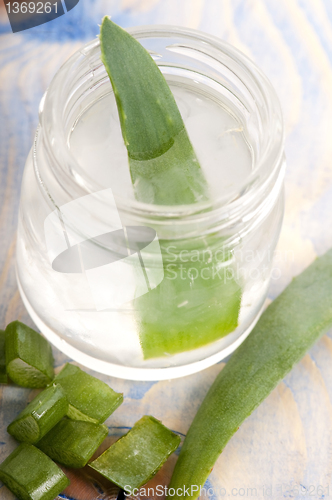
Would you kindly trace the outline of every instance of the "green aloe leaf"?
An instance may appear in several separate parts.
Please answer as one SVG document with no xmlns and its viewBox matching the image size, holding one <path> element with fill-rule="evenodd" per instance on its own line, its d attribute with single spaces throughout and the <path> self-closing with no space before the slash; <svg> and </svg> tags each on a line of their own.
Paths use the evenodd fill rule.
<svg viewBox="0 0 332 500">
<path fill-rule="evenodd" d="M 108 428 L 104 425 L 86 421 L 72 420 L 66 417 L 54 427 L 38 442 L 36 446 L 54 461 L 71 468 L 83 468 L 87 463 L 107 436 L 108 432 Z"/>
<path fill-rule="evenodd" d="M 193 240 L 169 241 L 161 240 L 164 270 L 164 278 L 161 284 L 136 300 L 136 307 L 140 313 L 139 322 L 140 340 L 145 359 L 170 355 L 198 348 L 215 341 L 235 330 L 238 325 L 238 319 L 241 303 L 242 289 L 234 278 L 235 274 L 230 264 L 231 254 L 227 253 L 217 253 L 220 243 L 220 236 L 209 235 L 209 237 L 200 237 Z"/>
<path fill-rule="evenodd" d="M 70 419 L 77 420 L 89 421 L 96 423 L 102 423 L 123 403 L 123 394 L 116 392 L 104 382 L 83 371 L 78 367 L 67 362 L 62 370 L 58 373 L 54 379 L 54 385 L 61 387 L 65 394 L 69 404 L 67 415 Z"/>
<path fill-rule="evenodd" d="M 237 350 L 217 377 L 206 396 L 193 421 L 184 442 L 170 482 L 170 488 L 174 488 L 177 493 L 172 499 L 196 499 L 217 459 L 229 440 L 243 422 L 271 392 L 308 350 L 332 325 L 332 249 L 312 263 L 303 273 L 296 277 L 277 299 L 268 307 L 249 336 Z M 186 491 L 182 490 L 185 484 Z"/>
<path fill-rule="evenodd" d="M 54 385 L 50 386 L 35 397 L 28 405 L 15 419 L 7 428 L 8 433 L 14 437 L 19 441 L 26 442 L 32 444 L 36 443 L 46 434 L 66 415 L 68 408 L 68 402 L 66 397 L 61 388 Z"/>
<path fill-rule="evenodd" d="M 150 55 L 139 42 L 107 17 L 104 17 L 101 27 L 100 39 L 101 45 L 101 57 L 111 81 L 117 104 L 123 137 L 128 153 L 131 176 L 137 199 L 144 202 L 169 205 L 188 204 L 208 199 L 208 187 L 191 143 L 188 136 L 180 113 L 173 96 L 165 79 Z"/>
<path fill-rule="evenodd" d="M 0 465 L 0 479 L 16 497 L 22 500 L 54 500 L 70 483 L 68 479 L 61 469 L 47 456 L 41 451 L 32 445 L 25 443 L 21 443 Z M 5 492 L 1 488 L 1 498 L 5 497 L 8 498 Z"/>
<path fill-rule="evenodd" d="M 7 374 L 14 383 L 23 387 L 34 388 L 41 388 L 47 386 L 52 380 L 54 376 L 54 369 L 53 367 L 54 361 L 51 347 L 47 340 L 37 332 L 19 321 L 15 321 L 6 326 L 5 340 L 6 362 Z"/>
<path fill-rule="evenodd" d="M 164 77 L 150 55 L 138 41 L 106 17 L 102 21 L 100 37 L 102 59 L 111 81 L 118 109 L 123 138 L 127 148 L 130 172 L 136 199 L 142 202 L 161 205 L 173 205 L 192 204 L 209 199 L 208 186 L 172 93 Z M 228 265 L 223 262 L 221 275 L 216 272 L 220 263 L 206 260 L 205 255 L 223 249 L 220 235 L 210 235 L 189 240 L 161 241 L 164 271 L 164 280 L 147 294 L 135 300 L 140 341 L 145 359 L 173 354 L 201 347 L 222 337 L 234 330 L 238 325 L 238 319 L 241 302 L 241 289 L 236 280 L 227 273 Z M 199 254 L 199 258 L 183 266 L 180 252 L 192 250 Z M 173 248 L 175 261 L 169 261 L 169 248 Z M 182 275 L 185 266 L 186 276 Z M 207 271 L 210 277 L 206 279 Z"/>
<path fill-rule="evenodd" d="M 131 492 L 145 484 L 153 477 L 162 466 L 168 458 L 179 446 L 181 438 L 166 427 L 157 419 L 149 415 L 145 415 L 137 422 L 128 433 L 123 436 L 94 461 L 89 464 L 89 466 L 118 486 L 123 489 Z M 135 494 L 127 492 L 132 496 Z"/>
</svg>

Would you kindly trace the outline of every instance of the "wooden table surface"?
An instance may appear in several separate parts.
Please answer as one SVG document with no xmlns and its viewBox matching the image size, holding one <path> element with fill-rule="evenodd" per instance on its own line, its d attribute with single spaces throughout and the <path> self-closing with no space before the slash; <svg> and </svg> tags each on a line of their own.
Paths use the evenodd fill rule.
<svg viewBox="0 0 332 500">
<path fill-rule="evenodd" d="M 0 4 L 0 328 L 17 318 L 32 325 L 20 298 L 15 279 L 15 236 L 21 179 L 25 160 L 31 145 L 38 118 L 38 103 L 55 72 L 71 53 L 98 34 L 98 25 L 103 15 L 108 14 L 120 25 L 127 27 L 143 24 L 174 24 L 199 29 L 220 37 L 233 44 L 254 60 L 270 78 L 281 100 L 285 120 L 287 161 L 286 186 L 286 210 L 283 228 L 276 255 L 275 267 L 280 269 L 281 277 L 272 281 L 269 293 L 271 299 L 278 295 L 288 282 L 318 255 L 332 246 L 332 1 L 328 0 L 81 0 L 78 6 L 64 16 L 47 24 L 16 34 L 11 33 L 4 6 Z M 227 446 L 209 480 L 214 489 L 213 498 L 233 497 L 258 498 L 327 498 L 332 495 L 332 336 L 328 334 L 322 338 L 268 398 L 246 421 Z M 185 434 L 192 419 L 209 386 L 223 365 L 219 364 L 198 374 L 173 381 L 141 383 L 103 377 L 113 388 L 124 392 L 125 402 L 106 423 L 113 429 L 131 426 L 142 414 L 151 413 L 177 432 Z M 32 391 L 3 386 L 1 390 L 0 437 L 0 461 L 17 445 L 6 433 L 6 426 L 32 396 Z M 5 487 L 0 487 L 0 500 L 14 499 Z M 56 363 L 59 367 L 66 361 L 65 356 L 56 351 Z M 87 495 L 80 500 L 99 498 Z"/>
</svg>

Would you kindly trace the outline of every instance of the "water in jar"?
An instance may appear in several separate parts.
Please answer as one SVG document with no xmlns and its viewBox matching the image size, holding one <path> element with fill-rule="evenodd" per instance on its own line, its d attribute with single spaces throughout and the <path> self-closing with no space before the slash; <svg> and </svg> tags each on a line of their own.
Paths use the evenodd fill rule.
<svg viewBox="0 0 332 500">
<path fill-rule="evenodd" d="M 274 223 L 267 221 L 255 234 L 254 238 L 222 248 L 227 235 L 213 234 L 175 242 L 161 236 L 161 242 L 166 277 L 158 288 L 118 308 L 110 308 L 100 311 L 88 309 L 64 310 L 61 298 L 53 291 L 60 288 L 60 277 L 53 273 L 52 283 L 43 276 L 36 259 L 30 258 L 23 248 L 18 254 L 18 268 L 30 265 L 24 289 L 44 290 L 36 309 L 41 311 L 47 304 L 48 327 L 57 332 L 76 350 L 75 359 L 85 364 L 84 355 L 90 356 L 89 367 L 101 370 L 100 361 L 134 368 L 177 367 L 178 376 L 185 374 L 187 365 L 209 357 L 232 345 L 252 325 L 262 306 L 269 280 L 271 255 L 261 254 L 257 251 L 265 240 L 273 247 L 269 227 L 275 232 Z M 170 85 L 209 187 L 211 200 L 231 201 L 238 196 L 252 170 L 253 157 L 241 123 L 227 107 L 204 94 L 179 85 Z M 68 137 L 68 146 L 86 175 L 94 179 L 101 189 L 111 188 L 114 195 L 128 200 L 128 204 L 134 200 L 126 149 L 122 137 L 114 95 L 109 93 L 86 109 L 75 123 Z M 61 295 L 80 294 L 79 280 L 75 289 L 64 289 Z M 39 292 L 32 295 L 38 300 Z M 43 331 L 43 325 L 41 320 L 39 326 Z"/>
</svg>

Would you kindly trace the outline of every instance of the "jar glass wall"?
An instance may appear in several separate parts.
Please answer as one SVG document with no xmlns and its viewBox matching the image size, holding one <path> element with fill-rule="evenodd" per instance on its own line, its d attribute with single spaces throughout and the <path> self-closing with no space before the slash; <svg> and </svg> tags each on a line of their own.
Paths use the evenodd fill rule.
<svg viewBox="0 0 332 500">
<path fill-rule="evenodd" d="M 229 45 L 213 37 L 191 30 L 169 27 L 145 27 L 130 31 L 151 53 L 173 91 L 193 143 L 209 183 L 212 195 L 209 202 L 178 206 L 162 206 L 140 203 L 134 197 L 112 89 L 100 57 L 99 41 L 91 42 L 67 61 L 54 78 L 40 105 L 40 122 L 32 149 L 27 160 L 22 186 L 17 245 L 17 274 L 20 292 L 31 317 L 49 340 L 72 358 L 97 371 L 124 378 L 148 380 L 167 379 L 192 373 L 217 362 L 234 350 L 249 333 L 257 320 L 264 304 L 271 275 L 273 253 L 277 243 L 283 216 L 283 178 L 284 170 L 282 118 L 278 101 L 271 85 L 253 63 Z"/>
</svg>

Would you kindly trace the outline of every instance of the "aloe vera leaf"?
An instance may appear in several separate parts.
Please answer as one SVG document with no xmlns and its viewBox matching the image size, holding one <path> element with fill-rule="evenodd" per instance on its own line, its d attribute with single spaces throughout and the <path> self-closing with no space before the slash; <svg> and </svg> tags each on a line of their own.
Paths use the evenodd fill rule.
<svg viewBox="0 0 332 500">
<path fill-rule="evenodd" d="M 132 429 L 109 448 L 99 457 L 88 465 L 121 488 L 133 490 L 139 488 L 153 477 L 172 453 L 176 450 L 180 443 L 180 437 L 175 434 L 166 427 L 158 420 L 151 416 L 144 416 L 137 422 L 136 422 Z"/>
<path fill-rule="evenodd" d="M 57 462 L 68 467 L 75 468 L 80 468 L 84 467 L 104 440 L 108 433 L 108 429 L 105 425 L 82 421 L 75 421 L 67 418 L 62 420 L 54 427 L 37 443 L 37 447 L 43 451 L 44 453 Z"/>
<path fill-rule="evenodd" d="M 105 16 L 100 30 L 101 57 L 110 78 L 117 104 L 122 133 L 128 153 L 130 171 L 136 197 L 139 201 L 156 204 L 165 204 L 169 205 L 188 204 L 208 199 L 208 187 L 172 93 L 164 77 L 149 54 L 138 41 Z"/>
<path fill-rule="evenodd" d="M 67 363 L 58 375 L 54 378 L 54 384 L 61 386 L 69 402 L 68 416 L 73 419 L 89 421 L 97 423 L 102 423 L 123 403 L 123 395 L 114 391 L 107 384 L 83 371 L 77 366 Z"/>
<path fill-rule="evenodd" d="M 265 311 L 252 332 L 231 358 L 217 377 L 206 396 L 191 425 L 184 442 L 169 486 L 176 489 L 185 485 L 190 491 L 184 497 L 195 499 L 199 493 L 199 487 L 203 486 L 215 462 L 229 440 L 242 423 L 269 394 L 303 356 L 306 352 L 332 325 L 332 248 L 324 255 L 316 259 L 305 271 L 295 278 L 281 294 Z"/>
<path fill-rule="evenodd" d="M 128 150 L 130 171 L 136 198 L 140 201 L 156 204 L 176 205 L 193 203 L 208 198 L 208 188 L 173 96 L 160 70 L 146 50 L 124 30 L 105 17 L 102 24 L 100 37 L 102 57 L 113 87 L 119 114 L 123 137 Z M 144 359 L 191 350 L 219 339 L 237 328 L 241 299 L 241 289 L 235 278 L 205 280 L 202 276 L 207 265 L 204 260 L 192 265 L 198 273 L 198 279 L 181 278 L 181 261 L 178 257 L 175 265 L 176 279 L 170 279 L 168 271 L 167 250 L 162 252 L 165 278 L 163 282 L 147 294 L 136 299 L 134 306 L 137 312 L 137 322 Z M 199 239 L 161 242 L 162 246 L 175 246 L 179 253 L 193 245 L 201 255 L 209 248 L 215 250 L 216 241 L 222 239 L 210 234 L 203 242 Z M 213 274 L 213 264 L 207 264 Z M 151 268 L 155 265 L 152 261 Z"/>
<path fill-rule="evenodd" d="M 51 386 L 38 394 L 34 399 L 18 416 L 8 427 L 8 432 L 19 441 L 26 442 L 33 444 L 37 442 L 46 434 L 66 415 L 68 408 L 68 402 L 64 393 L 60 387 Z"/>
<path fill-rule="evenodd" d="M 235 330 L 238 325 L 238 319 L 241 302 L 242 291 L 240 286 L 234 278 L 230 263 L 231 255 L 226 254 L 223 259 L 216 259 L 216 244 L 220 244 L 220 238 L 215 238 L 211 235 L 207 238 L 196 238 L 194 242 L 186 241 L 169 242 L 161 241 L 161 246 L 163 250 L 164 280 L 147 294 L 140 297 L 135 301 L 135 308 L 140 312 L 138 325 L 140 340 L 145 359 L 174 354 L 198 348 L 217 340 Z M 186 259 L 181 259 L 181 251 L 185 251 Z"/>
<path fill-rule="evenodd" d="M 69 484 L 69 480 L 59 467 L 48 457 L 42 452 L 32 445 L 23 443 L 12 452 L 0 465 L 0 480 L 7 486 L 9 490 L 21 500 L 54 500 Z"/>
<path fill-rule="evenodd" d="M 4 330 L 0 330 L 0 383 L 7 383 L 8 381 L 7 373 L 6 369 L 6 365 L 5 344 L 5 332 Z"/>
<path fill-rule="evenodd" d="M 54 376 L 53 362 L 54 363 L 51 347 L 47 340 L 34 330 L 18 321 L 14 321 L 6 327 L 6 356 L 7 374 L 14 383 L 23 387 L 34 388 L 41 388 L 47 386 L 52 380 Z"/>
</svg>

